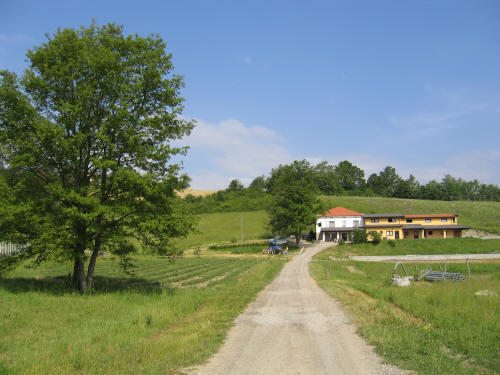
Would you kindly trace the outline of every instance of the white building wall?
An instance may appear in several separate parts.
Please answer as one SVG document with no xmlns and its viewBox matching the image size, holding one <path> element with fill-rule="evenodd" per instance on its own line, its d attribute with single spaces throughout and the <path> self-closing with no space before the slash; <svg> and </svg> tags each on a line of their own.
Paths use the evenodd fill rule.
<svg viewBox="0 0 500 375">
<path fill-rule="evenodd" d="M 362 216 L 345 216 L 341 217 L 338 216 L 334 217 L 318 217 L 316 224 L 316 236 L 318 240 L 322 228 L 331 227 L 330 222 L 334 222 L 334 227 L 338 228 L 347 227 L 354 227 L 354 221 L 358 221 L 360 226 L 364 226 L 364 221 Z"/>
</svg>

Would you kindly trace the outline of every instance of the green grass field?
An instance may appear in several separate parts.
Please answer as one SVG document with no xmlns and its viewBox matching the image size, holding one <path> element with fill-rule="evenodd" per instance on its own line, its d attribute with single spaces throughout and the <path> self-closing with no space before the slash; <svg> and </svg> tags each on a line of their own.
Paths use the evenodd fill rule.
<svg viewBox="0 0 500 375">
<path fill-rule="evenodd" d="M 134 266 L 125 272 L 112 259 L 100 259 L 96 266 L 96 281 L 94 294 L 81 296 L 72 292 L 67 285 L 67 274 L 72 270 L 69 264 L 47 263 L 37 268 L 29 268 L 27 264 L 18 267 L 0 282 L 0 374 L 141 374 L 178 373 L 182 368 L 203 362 L 218 349 L 233 321 L 245 307 L 278 273 L 286 261 L 276 257 L 226 256 L 216 257 L 187 257 L 172 261 L 167 258 L 151 257 L 138 257 L 133 260 Z"/>
<path fill-rule="evenodd" d="M 339 206 L 354 210 L 365 214 L 374 213 L 391 213 L 414 214 L 439 213 L 455 213 L 459 215 L 458 222 L 462 225 L 494 233 L 500 233 L 500 202 L 462 201 L 444 201 L 422 200 L 403 199 L 391 198 L 322 196 L 321 198 L 329 208 Z"/>
<path fill-rule="evenodd" d="M 371 243 L 355 244 L 348 244 L 332 247 L 315 256 L 319 259 L 329 259 L 329 255 L 341 259 L 345 259 L 352 255 L 414 255 L 418 254 L 425 255 L 450 254 L 476 254 L 498 252 L 500 253 L 500 239 L 457 238 L 450 238 L 446 239 L 410 239 L 391 241 L 383 240 L 377 246 Z"/>
<path fill-rule="evenodd" d="M 198 233 L 192 233 L 185 239 L 180 239 L 175 241 L 175 245 L 180 249 L 185 249 L 203 245 L 207 245 L 225 242 L 239 242 L 241 238 L 241 217 L 243 217 L 243 237 L 245 241 L 259 239 L 264 239 L 272 237 L 268 232 L 266 228 L 268 219 L 268 214 L 264 211 L 250 211 L 246 212 L 235 212 L 223 213 L 203 214 L 199 215 Z"/>
<path fill-rule="evenodd" d="M 394 263 L 377 263 L 342 261 L 324 261 L 325 254 L 318 254 L 317 259 L 310 263 L 310 274 L 328 294 L 340 300 L 358 327 L 359 333 L 375 346 L 377 352 L 391 363 L 405 369 L 413 370 L 420 374 L 495 374 L 500 368 L 500 358 L 498 351 L 498 334 L 500 327 L 498 304 L 500 273 L 500 263 L 471 263 L 472 278 L 463 282 L 413 282 L 410 287 L 402 288 L 389 285 Z M 451 272 L 461 272 L 467 276 L 466 264 L 462 263 L 448 263 L 447 270 Z M 484 290 L 493 291 L 497 296 L 478 296 L 473 293 Z M 433 268 L 439 270 L 439 266 L 434 263 Z M 406 266 L 411 271 L 413 267 Z"/>
</svg>

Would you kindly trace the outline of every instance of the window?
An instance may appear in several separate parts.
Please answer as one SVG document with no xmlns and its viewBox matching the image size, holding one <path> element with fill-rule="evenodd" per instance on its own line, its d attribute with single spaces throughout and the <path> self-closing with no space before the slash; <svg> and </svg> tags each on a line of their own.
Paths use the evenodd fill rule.
<svg viewBox="0 0 500 375">
<path fill-rule="evenodd" d="M 433 231 L 428 231 L 428 235 L 432 236 L 433 235 Z"/>
<path fill-rule="evenodd" d="M 335 221 L 329 221 L 329 227 L 333 228 L 334 226 L 335 228 Z"/>
<path fill-rule="evenodd" d="M 372 218 L 371 221 L 371 223 L 378 223 L 379 221 L 379 219 L 377 218 Z"/>
<path fill-rule="evenodd" d="M 414 221 L 411 219 L 406 219 L 407 224 L 408 223 L 412 223 Z"/>
<path fill-rule="evenodd" d="M 431 223 L 431 219 L 430 218 L 426 218 L 425 221 L 425 223 Z"/>
<path fill-rule="evenodd" d="M 407 232 L 406 230 L 404 233 L 404 236 L 408 236 L 409 234 L 408 230 Z"/>
<path fill-rule="evenodd" d="M 322 223 L 320 222 L 318 222 L 317 226 L 320 227 L 322 226 Z"/>
<path fill-rule="evenodd" d="M 393 235 L 393 231 L 386 231 L 386 235 L 388 236 L 392 236 Z"/>
<path fill-rule="evenodd" d="M 443 218 L 442 217 L 441 222 L 447 222 L 447 218 Z"/>
<path fill-rule="evenodd" d="M 342 226 L 345 227 L 346 227 L 346 220 L 343 220 L 342 222 Z"/>
<path fill-rule="evenodd" d="M 391 223 L 396 223 L 396 218 L 388 218 L 388 222 Z"/>
<path fill-rule="evenodd" d="M 359 220 L 354 220 L 353 223 L 353 227 L 359 227 Z"/>
<path fill-rule="evenodd" d="M 380 232 L 378 233 L 382 235 L 383 233 L 383 231 L 378 231 Z"/>
</svg>

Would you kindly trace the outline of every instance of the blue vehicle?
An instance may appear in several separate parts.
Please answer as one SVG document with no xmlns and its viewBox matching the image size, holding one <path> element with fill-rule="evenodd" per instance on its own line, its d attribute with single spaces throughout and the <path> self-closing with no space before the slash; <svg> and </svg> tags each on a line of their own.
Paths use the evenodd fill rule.
<svg viewBox="0 0 500 375">
<path fill-rule="evenodd" d="M 280 245 L 286 245 L 287 243 L 287 237 L 275 237 L 269 240 L 269 245 L 267 253 L 270 254 L 282 254 L 283 250 L 281 249 Z"/>
</svg>

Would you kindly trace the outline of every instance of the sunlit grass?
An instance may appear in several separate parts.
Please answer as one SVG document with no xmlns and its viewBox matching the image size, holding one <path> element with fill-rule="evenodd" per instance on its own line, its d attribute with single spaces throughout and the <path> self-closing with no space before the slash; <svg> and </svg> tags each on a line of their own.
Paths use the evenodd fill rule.
<svg viewBox="0 0 500 375">
<path fill-rule="evenodd" d="M 500 367 L 498 351 L 498 333 L 500 329 L 500 321 L 498 313 L 498 296 L 476 296 L 475 291 L 488 290 L 499 295 L 500 263 L 471 263 L 472 278 L 463 282 L 414 282 L 410 287 L 402 288 L 389 285 L 394 264 L 342 261 L 323 261 L 318 259 L 312 262 L 310 268 L 312 275 L 326 292 L 340 300 L 358 325 L 359 331 L 366 339 L 376 347 L 377 352 L 390 362 L 404 368 L 416 371 L 420 374 L 494 374 Z M 467 276 L 466 264 L 462 263 L 447 264 L 447 270 L 451 272 L 461 272 Z M 419 264 L 418 268 L 430 267 L 439 270 L 439 265 L 425 265 Z M 407 265 L 408 272 L 414 272 L 413 265 Z"/>
<path fill-rule="evenodd" d="M 134 266 L 125 272 L 112 259 L 104 259 L 97 262 L 95 292 L 91 295 L 80 296 L 67 287 L 67 275 L 71 269 L 70 264 L 47 263 L 36 269 L 21 266 L 11 272 L 8 278 L 0 280 L 0 373 L 33 374 L 141 374 L 176 373 L 183 367 L 201 363 L 217 350 L 232 322 L 263 287 L 274 278 L 285 262 L 277 257 L 202 257 L 179 258 L 173 262 L 167 258 L 139 257 L 133 261 Z"/>
</svg>

